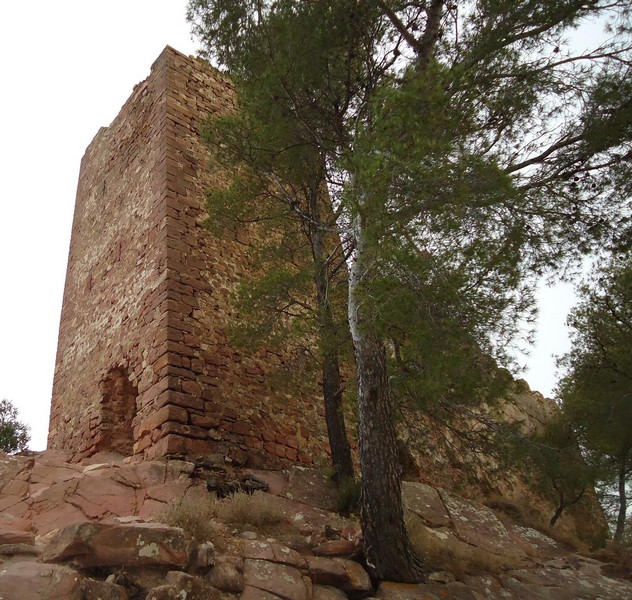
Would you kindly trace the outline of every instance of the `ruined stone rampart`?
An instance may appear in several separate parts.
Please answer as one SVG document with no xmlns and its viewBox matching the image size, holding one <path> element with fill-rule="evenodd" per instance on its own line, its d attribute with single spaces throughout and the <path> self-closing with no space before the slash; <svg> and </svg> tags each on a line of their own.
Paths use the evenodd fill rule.
<svg viewBox="0 0 632 600">
<path fill-rule="evenodd" d="M 244 355 L 229 345 L 226 331 L 231 309 L 229 300 L 238 280 L 248 272 L 249 245 L 232 233 L 218 240 L 203 229 L 205 190 L 213 184 L 207 169 L 208 154 L 200 139 L 200 126 L 207 115 L 231 110 L 236 102 L 232 84 L 204 63 L 167 47 L 154 64 L 149 77 L 137 86 L 111 126 L 100 130 L 86 151 L 81 164 L 58 345 L 48 447 L 71 450 L 76 459 L 109 449 L 149 459 L 166 455 L 224 453 L 238 461 L 275 467 L 290 461 L 309 463 L 328 452 L 321 403 L 316 395 L 296 398 L 275 391 L 265 373 L 282 366 L 283 356 L 263 351 L 255 357 Z"/>
</svg>

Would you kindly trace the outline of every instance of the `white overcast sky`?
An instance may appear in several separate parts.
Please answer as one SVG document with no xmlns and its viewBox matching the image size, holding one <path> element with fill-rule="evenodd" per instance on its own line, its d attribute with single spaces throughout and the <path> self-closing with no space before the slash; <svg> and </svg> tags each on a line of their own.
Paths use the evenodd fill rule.
<svg viewBox="0 0 632 600">
<path fill-rule="evenodd" d="M 31 449 L 45 449 L 58 328 L 76 187 L 81 156 L 100 127 L 109 125 L 137 83 L 149 75 L 150 66 L 167 44 L 186 54 L 194 54 L 197 46 L 191 39 L 185 17 L 186 0 L 34 0 L 24 3 L 3 0 L 0 4 L 0 63 L 2 79 L 0 96 L 0 398 L 8 398 L 18 407 L 21 419 L 31 425 Z M 563 320 L 573 301 L 569 286 L 543 291 L 537 344 L 528 360 L 529 370 L 523 375 L 534 389 L 550 394 L 555 381 L 553 354 L 561 354 L 569 347 Z"/>
</svg>

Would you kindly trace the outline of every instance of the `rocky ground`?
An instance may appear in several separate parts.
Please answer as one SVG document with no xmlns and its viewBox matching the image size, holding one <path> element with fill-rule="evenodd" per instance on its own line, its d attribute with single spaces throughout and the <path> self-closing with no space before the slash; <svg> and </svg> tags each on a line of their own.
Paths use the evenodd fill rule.
<svg viewBox="0 0 632 600">
<path fill-rule="evenodd" d="M 27 456 L 0 455 L 0 600 L 188 600 L 222 598 L 250 600 L 330 600 L 375 597 L 387 600 L 578 599 L 632 599 L 632 584 L 625 569 L 572 552 L 539 531 L 516 524 L 485 507 L 448 492 L 416 483 L 405 483 L 404 497 L 412 536 L 437 557 L 450 555 L 454 569 L 430 572 L 428 585 L 410 585 L 372 581 L 369 567 L 362 564 L 357 523 L 331 512 L 333 497 L 321 472 L 298 467 L 288 472 L 253 472 L 254 477 L 268 486 L 268 493 L 254 496 L 274 505 L 282 521 L 274 529 L 258 528 L 246 522 L 235 524 L 215 523 L 219 536 L 214 542 L 193 539 L 182 529 L 159 523 L 166 509 L 184 499 L 195 505 L 209 500 L 208 479 L 243 479 L 245 473 L 226 471 L 220 456 L 196 464 L 178 460 L 132 464 L 117 455 L 99 455 L 81 464 L 70 464 L 62 453 L 48 451 Z"/>
</svg>

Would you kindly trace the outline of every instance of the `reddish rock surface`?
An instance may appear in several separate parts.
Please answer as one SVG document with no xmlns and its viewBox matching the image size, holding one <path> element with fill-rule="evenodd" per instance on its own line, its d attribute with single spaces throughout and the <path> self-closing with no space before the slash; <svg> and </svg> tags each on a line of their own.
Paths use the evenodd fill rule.
<svg viewBox="0 0 632 600">
<path fill-rule="evenodd" d="M 446 572 L 433 574 L 433 583 L 410 586 L 383 581 L 376 591 L 367 571 L 354 560 L 313 555 L 321 548 L 337 548 L 360 541 L 357 525 L 332 513 L 283 496 L 327 498 L 326 480 L 313 474 L 269 473 L 279 495 L 270 497 L 284 518 L 288 539 L 259 539 L 259 534 L 248 527 L 248 540 L 239 527 L 219 525 L 226 547 L 217 555 L 210 540 L 195 546 L 179 529 L 142 521 L 159 519 L 162 509 L 186 497 L 202 502 L 209 497 L 204 480 L 197 478 L 194 464 L 179 460 L 132 464 L 118 456 L 86 465 L 67 464 L 63 454 L 47 452 L 30 456 L 0 457 L 0 596 L 4 600 L 130 600 L 201 599 L 225 597 L 258 600 L 335 600 L 373 595 L 390 600 L 484 599 L 619 600 L 632 597 L 632 583 L 610 576 L 622 571 L 589 557 L 569 553 L 545 534 L 495 517 L 490 509 L 439 489 L 413 484 L 404 485 L 404 501 L 409 517 L 435 534 L 437 540 L 460 544 L 521 566 L 490 574 L 460 574 L 461 582 Z M 303 481 L 307 489 L 301 489 L 296 482 Z"/>
</svg>

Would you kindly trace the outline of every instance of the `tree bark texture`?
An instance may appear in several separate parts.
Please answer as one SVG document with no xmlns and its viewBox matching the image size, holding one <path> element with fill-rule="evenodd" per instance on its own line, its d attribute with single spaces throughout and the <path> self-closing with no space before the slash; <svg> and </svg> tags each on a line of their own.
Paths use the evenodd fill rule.
<svg viewBox="0 0 632 600">
<path fill-rule="evenodd" d="M 373 576 L 379 579 L 406 582 L 419 582 L 425 579 L 423 563 L 414 553 L 406 531 L 401 493 L 401 467 L 399 463 L 391 394 L 386 365 L 386 354 L 383 342 L 375 333 L 368 310 L 360 297 L 362 278 L 367 276 L 367 258 L 362 233 L 360 217 L 356 217 L 354 227 L 356 246 L 356 256 L 350 268 L 349 287 L 349 321 L 355 349 L 358 384 L 358 431 L 362 477 L 361 518 L 365 555 Z"/>
<path fill-rule="evenodd" d="M 622 541 L 626 523 L 627 506 L 626 487 L 626 476 L 625 461 L 621 461 L 623 462 L 619 465 L 618 480 L 619 508 L 616 527 L 613 539 L 616 543 Z"/>
<path fill-rule="evenodd" d="M 325 409 L 325 417 L 331 453 L 332 464 L 335 471 L 334 480 L 338 485 L 354 477 L 354 471 L 350 445 L 348 439 L 342 406 L 342 382 L 340 373 L 339 356 L 336 348 L 332 341 L 335 336 L 335 325 L 329 295 L 330 278 L 327 259 L 325 238 L 321 218 L 320 195 L 314 192 L 310 200 L 310 211 L 314 221 L 310 229 L 310 235 L 314 266 L 314 284 L 316 288 L 322 355 L 322 386 Z"/>
</svg>

